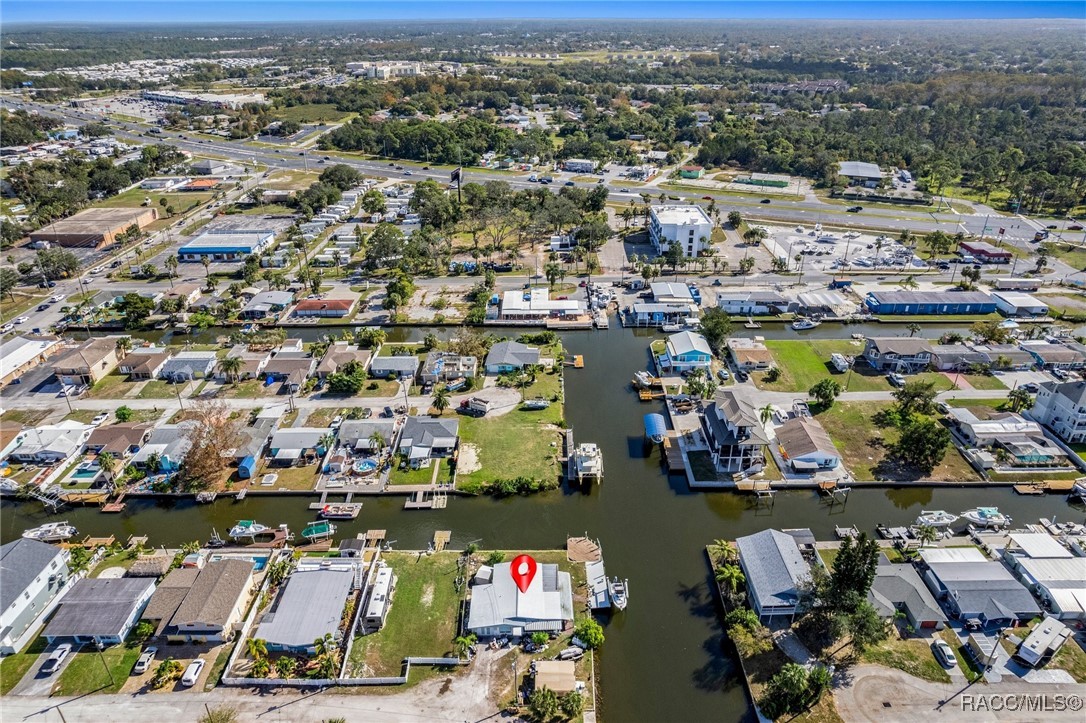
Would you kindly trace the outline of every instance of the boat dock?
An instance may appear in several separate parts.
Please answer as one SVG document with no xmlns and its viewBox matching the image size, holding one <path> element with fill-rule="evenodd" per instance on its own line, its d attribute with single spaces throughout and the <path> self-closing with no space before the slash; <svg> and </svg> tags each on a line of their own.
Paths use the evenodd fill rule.
<svg viewBox="0 0 1086 723">
<path fill-rule="evenodd" d="M 608 581 L 602 560 L 588 562 L 585 564 L 587 585 L 589 593 L 589 607 L 594 610 L 610 609 L 611 603 Z"/>
<path fill-rule="evenodd" d="M 258 542 L 254 540 L 252 543 L 237 543 L 241 546 L 252 549 L 277 549 L 283 547 L 292 537 L 288 530 L 280 528 L 275 530 L 271 539 L 263 540 Z"/>
<path fill-rule="evenodd" d="M 580 537 L 568 537 L 566 545 L 567 559 L 571 562 L 589 562 L 602 560 L 602 550 L 598 542 L 591 539 L 587 535 Z"/>
<path fill-rule="evenodd" d="M 575 368 L 584 368 L 584 359 L 583 355 L 575 355 L 572 357 L 572 361 L 566 361 L 565 364 L 567 366 L 571 366 Z"/>
<path fill-rule="evenodd" d="M 102 506 L 101 512 L 106 513 L 121 513 L 125 508 L 126 504 L 123 500 L 123 495 L 122 497 L 113 502 L 107 503 Z"/>
<path fill-rule="evenodd" d="M 112 545 L 116 540 L 115 536 L 111 535 L 107 537 L 95 537 L 87 536 L 79 543 L 76 545 L 92 550 L 101 547 L 107 547 Z"/>
<path fill-rule="evenodd" d="M 384 529 L 374 529 L 372 530 L 367 530 L 364 536 L 368 546 L 379 547 L 385 540 L 388 532 Z"/>
<path fill-rule="evenodd" d="M 239 501 L 245 499 L 247 494 L 248 488 L 243 488 L 235 495 L 235 500 Z"/>
<path fill-rule="evenodd" d="M 447 547 L 451 538 L 451 531 L 435 531 L 432 544 L 435 552 L 443 552 Z"/>
<path fill-rule="evenodd" d="M 664 398 L 667 394 L 663 391 L 655 391 L 644 389 L 638 390 L 639 399 L 642 401 L 650 401 Z"/>
<path fill-rule="evenodd" d="M 428 491 L 423 490 L 418 490 L 411 495 L 405 502 L 404 509 L 443 509 L 447 507 L 447 494 L 442 491 L 434 491 L 431 497 L 427 498 Z"/>
<path fill-rule="evenodd" d="M 685 463 L 681 448 L 676 437 L 672 435 L 665 436 L 662 442 L 662 448 L 664 452 L 666 461 L 670 472 L 685 473 Z"/>
</svg>

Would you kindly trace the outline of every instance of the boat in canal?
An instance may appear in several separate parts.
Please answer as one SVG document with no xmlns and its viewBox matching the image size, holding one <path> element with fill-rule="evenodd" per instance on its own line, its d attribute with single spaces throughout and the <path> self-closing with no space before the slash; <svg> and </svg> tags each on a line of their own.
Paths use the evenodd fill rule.
<svg viewBox="0 0 1086 723">
<path fill-rule="evenodd" d="M 608 587 L 612 605 L 617 610 L 625 610 L 628 603 L 628 580 L 620 580 L 616 577 L 610 582 Z"/>
<path fill-rule="evenodd" d="M 985 528 L 1000 528 L 1005 526 L 1011 522 L 1011 518 L 999 512 L 998 508 L 994 507 L 979 507 L 962 512 L 960 516 L 974 525 Z"/>
<path fill-rule="evenodd" d="M 655 378 L 646 371 L 640 370 L 635 372 L 632 382 L 636 387 L 643 389 L 651 388 L 655 382 Z"/>
<path fill-rule="evenodd" d="M 314 542 L 329 539 L 336 531 L 336 526 L 327 520 L 320 520 L 309 523 L 303 530 L 301 534 L 308 542 Z"/>
<path fill-rule="evenodd" d="M 62 542 L 67 540 L 77 534 L 77 529 L 66 521 L 62 522 L 47 523 L 37 527 L 25 530 L 22 534 L 24 538 L 36 540 L 43 542 Z"/>
<path fill-rule="evenodd" d="M 797 331 L 813 329 L 821 325 L 821 322 L 816 320 L 805 318 L 799 318 L 792 322 L 791 327 L 792 329 Z"/>
<path fill-rule="evenodd" d="M 252 520 L 240 520 L 228 531 L 228 536 L 235 540 L 246 540 L 251 541 L 261 535 L 273 534 L 275 530 Z"/>
<path fill-rule="evenodd" d="M 943 510 L 925 510 L 915 519 L 915 524 L 919 526 L 928 526 L 936 528 L 945 528 L 957 521 L 959 517 Z"/>
<path fill-rule="evenodd" d="M 362 503 L 338 503 L 336 504 L 328 504 L 323 507 L 320 512 L 320 517 L 327 519 L 355 519 L 360 514 Z"/>
</svg>

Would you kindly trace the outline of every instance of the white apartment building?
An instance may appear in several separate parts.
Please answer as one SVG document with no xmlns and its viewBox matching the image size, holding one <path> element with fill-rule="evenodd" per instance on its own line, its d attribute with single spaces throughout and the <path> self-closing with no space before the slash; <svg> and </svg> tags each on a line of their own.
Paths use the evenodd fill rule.
<svg viewBox="0 0 1086 723">
<path fill-rule="evenodd" d="M 347 64 L 347 71 L 354 75 L 364 75 L 369 78 L 384 80 L 392 78 L 417 76 L 421 74 L 421 64 L 417 62 L 385 62 L 381 63 L 367 62 L 352 62 Z"/>
<path fill-rule="evenodd" d="M 663 254 L 675 243 L 680 245 L 685 256 L 689 258 L 696 257 L 710 246 L 713 224 L 702 208 L 697 205 L 665 205 L 651 207 L 649 228 L 650 238 L 657 252 Z"/>
<path fill-rule="evenodd" d="M 55 607 L 62 594 L 66 592 L 69 576 L 67 564 L 69 555 L 66 549 L 31 539 L 19 538 L 0 547 L 0 570 L 4 583 L 0 590 L 0 654 L 7 655 L 20 652 L 34 636 L 42 621 Z"/>
<path fill-rule="evenodd" d="M 1049 427 L 1065 442 L 1075 444 L 1086 442 L 1086 381 L 1060 383 L 1049 382 L 1041 384 L 1034 405 L 1030 411 L 1030 416 L 1036 421 Z"/>
</svg>

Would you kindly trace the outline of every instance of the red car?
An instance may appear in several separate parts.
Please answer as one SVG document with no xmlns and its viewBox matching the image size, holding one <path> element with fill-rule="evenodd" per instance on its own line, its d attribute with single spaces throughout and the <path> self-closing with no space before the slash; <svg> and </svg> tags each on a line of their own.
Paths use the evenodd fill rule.
<svg viewBox="0 0 1086 723">
<path fill-rule="evenodd" d="M 711 201 L 714 200 L 712 196 L 706 195 L 707 196 L 703 196 L 703 200 Z"/>
<path fill-rule="evenodd" d="M 558 300 L 568 300 L 568 296 L 559 296 L 555 298 Z"/>
</svg>

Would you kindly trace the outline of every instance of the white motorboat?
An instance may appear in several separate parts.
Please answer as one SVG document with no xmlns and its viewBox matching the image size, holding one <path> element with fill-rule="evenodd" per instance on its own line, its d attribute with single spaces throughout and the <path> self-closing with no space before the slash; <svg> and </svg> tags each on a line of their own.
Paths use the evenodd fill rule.
<svg viewBox="0 0 1086 723">
<path fill-rule="evenodd" d="M 933 511 L 925 510 L 916 519 L 915 524 L 919 526 L 928 526 L 936 528 L 944 528 L 954 523 L 960 517 L 942 510 L 937 510 Z"/>
<path fill-rule="evenodd" d="M 549 400 L 543 399 L 532 399 L 524 401 L 523 406 L 524 410 L 540 410 L 548 408 L 551 403 Z"/>
<path fill-rule="evenodd" d="M 616 576 L 609 584 L 609 592 L 611 599 L 612 606 L 618 610 L 623 610 L 627 607 L 628 601 L 628 580 L 619 580 Z"/>
<path fill-rule="evenodd" d="M 640 388 L 649 388 L 653 385 L 654 377 L 646 371 L 640 370 L 634 373 L 633 384 Z"/>
<path fill-rule="evenodd" d="M 961 517 L 975 525 L 986 528 L 997 528 L 1005 526 L 1011 522 L 1011 518 L 999 512 L 998 508 L 992 507 L 979 507 L 961 512 Z"/>
<path fill-rule="evenodd" d="M 22 537 L 43 542 L 62 542 L 72 537 L 77 534 L 77 529 L 65 521 L 44 524 L 38 527 L 26 530 L 22 533 Z"/>
<path fill-rule="evenodd" d="M 666 324 L 661 327 L 661 330 L 665 333 L 677 333 L 683 331 L 684 327 L 680 324 Z"/>
<path fill-rule="evenodd" d="M 792 322 L 791 328 L 796 331 L 812 329 L 820 325 L 820 321 L 804 318 L 800 318 Z"/>
<path fill-rule="evenodd" d="M 228 536 L 233 539 L 246 539 L 251 540 L 258 536 L 263 534 L 274 533 L 274 529 L 251 520 L 242 520 L 229 529 Z"/>
<path fill-rule="evenodd" d="M 320 516 L 325 519 L 355 519 L 359 514 L 363 503 L 335 503 L 326 505 L 320 510 Z"/>
</svg>

